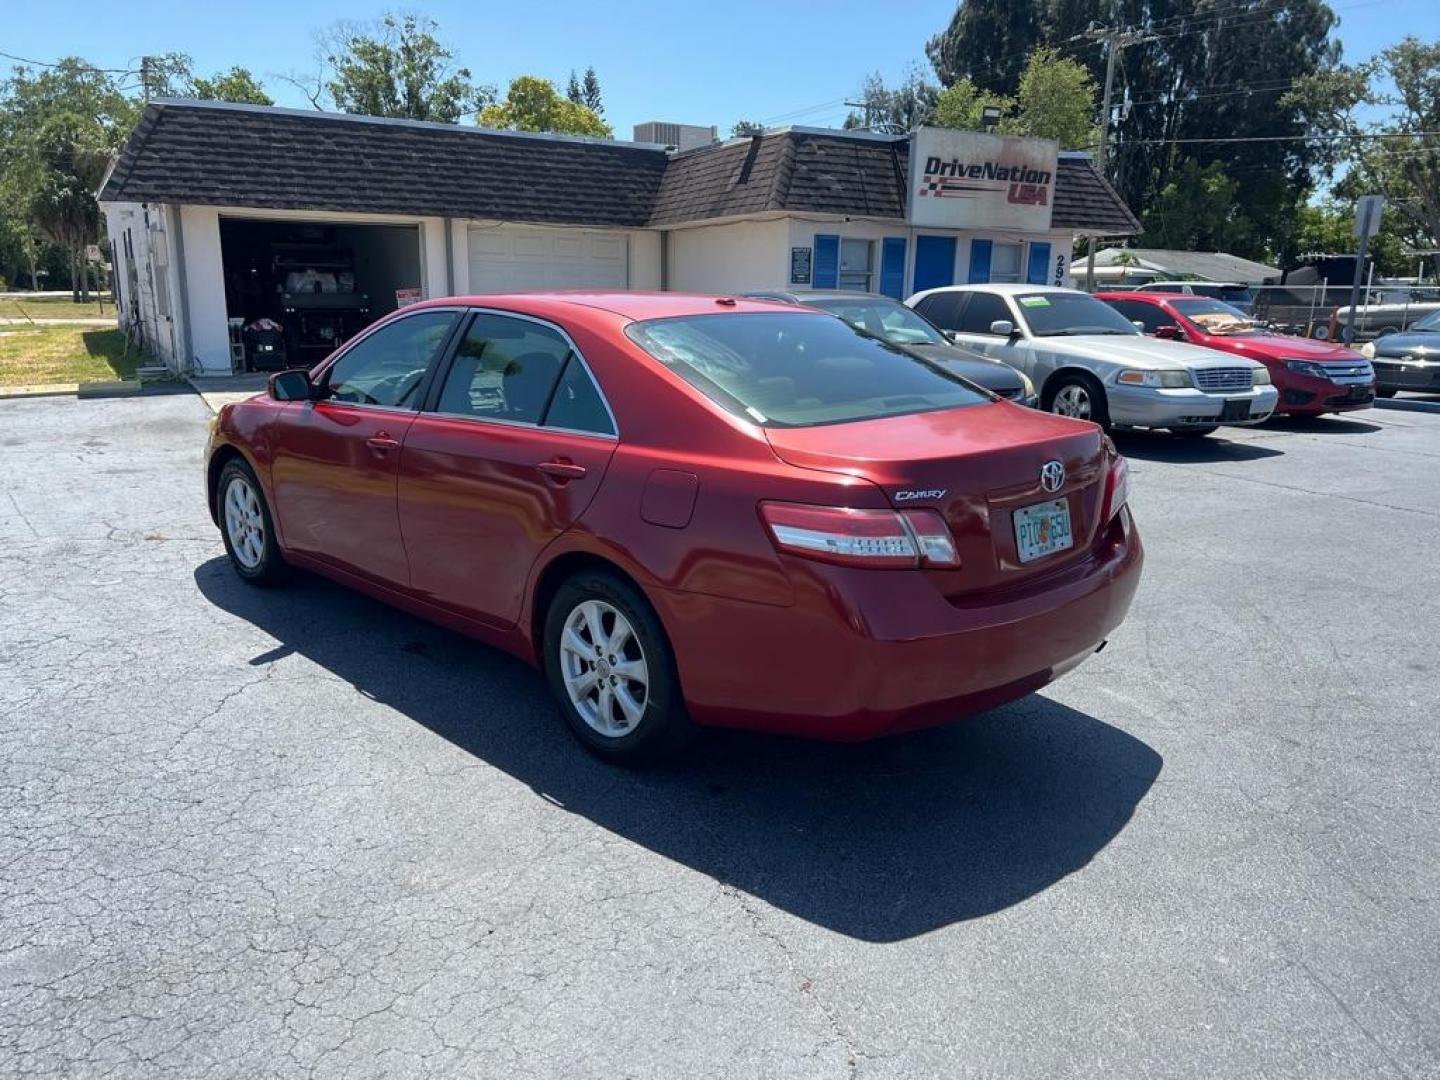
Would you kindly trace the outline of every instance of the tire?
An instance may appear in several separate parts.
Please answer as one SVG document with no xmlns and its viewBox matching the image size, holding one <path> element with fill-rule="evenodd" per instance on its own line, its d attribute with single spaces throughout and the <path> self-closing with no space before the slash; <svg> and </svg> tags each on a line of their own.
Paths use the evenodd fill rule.
<svg viewBox="0 0 1440 1080">
<path fill-rule="evenodd" d="M 545 617 L 542 646 L 544 674 L 564 718 L 576 738 L 593 754 L 620 765 L 642 765 L 677 752 L 691 742 L 696 730 L 685 709 L 672 649 L 657 616 L 642 594 L 616 575 L 601 571 L 583 571 L 563 582 L 551 601 Z M 601 638 L 604 649 L 595 649 L 595 637 Z"/>
<path fill-rule="evenodd" d="M 275 537 L 273 522 L 262 488 L 250 466 L 241 459 L 233 459 L 222 468 L 216 487 L 216 502 L 223 541 L 232 566 L 241 579 L 251 585 L 266 586 L 279 582 L 285 575 L 286 567 Z"/>
<path fill-rule="evenodd" d="M 1045 387 L 1045 410 L 1055 414 L 1090 420 L 1107 430 L 1110 426 L 1107 401 L 1104 389 L 1096 378 L 1087 374 L 1075 372 L 1069 372 L 1053 378 Z"/>
<path fill-rule="evenodd" d="M 1393 389 L 1376 389 L 1376 398 L 1392 398 L 1396 395 L 1397 391 Z"/>
<path fill-rule="evenodd" d="M 1190 427 L 1169 429 L 1174 437 L 1186 439 L 1196 439 L 1206 437 L 1218 430 L 1218 425 L 1205 425 Z"/>
</svg>

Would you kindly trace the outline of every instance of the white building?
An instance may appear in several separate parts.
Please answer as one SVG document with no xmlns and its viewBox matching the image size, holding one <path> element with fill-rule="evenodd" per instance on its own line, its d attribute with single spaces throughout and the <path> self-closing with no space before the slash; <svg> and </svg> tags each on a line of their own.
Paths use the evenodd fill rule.
<svg viewBox="0 0 1440 1080">
<path fill-rule="evenodd" d="M 355 326 L 420 297 L 571 287 L 737 292 L 755 289 L 855 288 L 902 297 L 922 288 L 959 281 L 1069 282 L 1072 244 L 1077 235 L 1122 237 L 1139 231 L 1134 218 L 1085 155 L 1056 153 L 1054 143 L 927 128 L 909 138 L 796 127 L 675 153 L 661 146 L 237 105 L 167 100 L 151 103 L 98 194 L 108 225 L 122 323 L 140 323 L 147 348 L 178 372 L 228 375 L 237 364 L 230 327 L 269 317 L 283 322 L 293 362 L 315 359 Z"/>
</svg>

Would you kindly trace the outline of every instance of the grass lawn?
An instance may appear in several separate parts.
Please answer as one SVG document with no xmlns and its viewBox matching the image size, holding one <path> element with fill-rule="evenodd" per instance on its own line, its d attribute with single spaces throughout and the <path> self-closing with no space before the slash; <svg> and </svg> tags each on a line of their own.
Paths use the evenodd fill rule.
<svg viewBox="0 0 1440 1080">
<path fill-rule="evenodd" d="M 83 326 L 51 326 L 36 328 L 11 325 L 0 327 L 0 386 L 29 385 L 48 383 L 77 383 L 134 377 L 135 368 L 149 360 L 145 354 L 133 348 L 124 357 L 125 341 L 123 332 L 117 329 L 88 328 Z"/>
<path fill-rule="evenodd" d="M 115 317 L 115 306 L 107 294 L 102 304 L 93 298 L 89 304 L 77 304 L 72 302 L 69 296 L 57 297 L 41 297 L 20 299 L 0 298 L 0 318 L 23 318 L 27 316 L 39 319 Z"/>
</svg>

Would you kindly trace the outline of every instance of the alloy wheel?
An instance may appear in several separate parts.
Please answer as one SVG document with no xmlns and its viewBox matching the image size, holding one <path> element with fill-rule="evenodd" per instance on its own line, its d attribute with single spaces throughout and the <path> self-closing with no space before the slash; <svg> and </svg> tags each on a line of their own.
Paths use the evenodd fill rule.
<svg viewBox="0 0 1440 1080">
<path fill-rule="evenodd" d="M 649 699 L 649 670 L 642 646 L 629 620 L 617 608 L 601 600 L 587 599 L 576 605 L 565 620 L 559 643 L 560 673 L 571 704 L 590 728 L 611 739 L 632 733 L 643 718 Z"/>
<path fill-rule="evenodd" d="M 260 566 L 264 556 L 266 539 L 264 518 L 258 496 L 250 482 L 243 477 L 234 476 L 227 485 L 224 503 L 226 530 L 236 559 L 248 571 Z"/>
<path fill-rule="evenodd" d="M 1058 390 L 1052 403 L 1052 412 L 1060 415 L 1082 419 L 1091 419 L 1092 410 L 1090 396 L 1085 387 L 1076 383 L 1069 383 Z"/>
</svg>

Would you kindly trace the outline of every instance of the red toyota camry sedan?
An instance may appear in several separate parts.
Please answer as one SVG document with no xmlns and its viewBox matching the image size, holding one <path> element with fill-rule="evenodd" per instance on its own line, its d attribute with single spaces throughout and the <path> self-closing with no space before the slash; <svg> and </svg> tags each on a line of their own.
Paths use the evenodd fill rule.
<svg viewBox="0 0 1440 1080">
<path fill-rule="evenodd" d="M 277 373 L 267 393 L 221 409 L 207 451 L 208 500 L 236 573 L 257 586 L 277 580 L 289 564 L 317 572 L 537 663 L 575 735 L 591 750 L 615 760 L 640 760 L 681 744 L 698 725 L 730 725 L 850 741 L 949 720 L 1031 693 L 1094 654 L 1124 617 L 1140 577 L 1143 548 L 1127 507 L 1127 466 L 1095 424 L 1031 411 L 1000 399 L 916 355 L 821 311 L 760 301 L 666 293 L 557 294 L 453 298 L 406 307 L 355 337 L 313 370 Z"/>
</svg>

